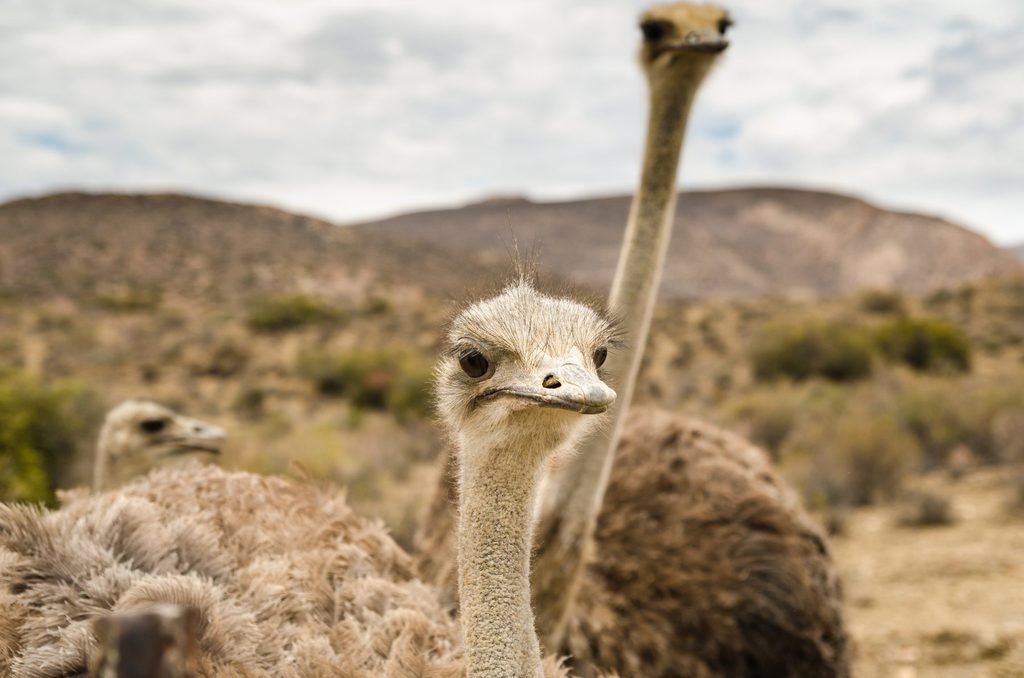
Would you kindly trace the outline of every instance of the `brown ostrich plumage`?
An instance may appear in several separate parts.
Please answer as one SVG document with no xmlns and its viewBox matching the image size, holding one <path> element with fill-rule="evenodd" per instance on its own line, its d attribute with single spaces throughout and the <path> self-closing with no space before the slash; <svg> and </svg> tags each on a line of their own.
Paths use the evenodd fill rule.
<svg viewBox="0 0 1024 678">
<path fill-rule="evenodd" d="M 573 666 L 583 675 L 593 675 L 594 667 L 617 670 L 624 676 L 667 677 L 671 676 L 756 678 L 845 676 L 849 673 L 839 582 L 823 536 L 771 468 L 764 452 L 738 437 L 702 422 L 653 409 L 638 408 L 631 412 L 596 531 L 594 556 L 589 560 L 570 617 L 563 651 L 573 656 Z"/>
<path fill-rule="evenodd" d="M 642 678 L 726 676 L 741 678 L 845 677 L 849 674 L 847 637 L 843 625 L 839 579 L 822 533 L 811 521 L 791 490 L 778 478 L 764 452 L 737 436 L 691 418 L 643 407 L 633 409 L 626 423 L 579 589 L 569 614 L 565 642 L 556 652 L 570 656 L 572 669 L 585 677 L 605 670 Z M 451 522 L 459 494 L 454 483 L 440 483 L 418 537 L 417 564 L 424 578 L 439 585 L 454 600 L 454 535 Z M 533 577 L 560 577 L 563 572 L 534 572 Z M 443 473 L 450 478 L 452 458 L 448 456 Z"/>
</svg>

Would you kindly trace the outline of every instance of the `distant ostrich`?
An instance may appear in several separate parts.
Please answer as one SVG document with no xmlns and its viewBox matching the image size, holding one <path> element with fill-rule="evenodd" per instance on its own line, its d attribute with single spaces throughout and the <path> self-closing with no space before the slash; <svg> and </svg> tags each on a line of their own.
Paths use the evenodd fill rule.
<svg viewBox="0 0 1024 678">
<path fill-rule="evenodd" d="M 581 454 L 551 475 L 545 487 L 540 508 L 538 533 L 540 537 L 535 584 L 539 626 L 547 644 L 558 646 L 585 558 L 603 502 L 617 446 L 631 401 L 655 304 L 675 211 L 677 170 L 689 112 L 700 87 L 719 55 L 728 47 L 726 33 L 732 22 L 726 10 L 710 5 L 673 4 L 655 8 L 642 15 L 639 25 L 644 36 L 638 59 L 650 85 L 649 114 L 640 185 L 633 200 L 622 249 L 609 299 L 609 307 L 622 318 L 626 347 L 607 367 L 621 394 L 612 416 L 612 426 L 588 442 Z"/>
<path fill-rule="evenodd" d="M 449 676 L 533 678 L 566 674 L 550 657 L 543 665 L 530 607 L 529 570 L 532 504 L 541 469 L 550 454 L 570 448 L 598 418 L 579 415 L 604 413 L 616 397 L 597 372 L 614 331 L 603 315 L 574 301 L 546 296 L 520 281 L 496 297 L 470 306 L 453 323 L 436 373 L 439 410 L 458 450 L 462 503 L 458 528 L 459 580 L 462 644 L 457 626 L 432 588 L 414 578 L 411 561 L 378 524 L 356 516 L 335 492 L 311 485 L 199 466 L 156 471 L 117 490 L 74 497 L 60 510 L 0 503 L 0 674 L 14 678 L 67 676 L 83 670 L 96 645 L 89 621 L 110 611 L 130 611 L 159 601 L 199 609 L 201 619 L 198 676 Z"/>
<path fill-rule="evenodd" d="M 93 489 L 97 491 L 120 485 L 159 466 L 165 466 L 169 462 L 202 454 L 219 454 L 224 441 L 224 431 L 220 428 L 199 420 L 186 417 L 154 402 L 142 400 L 126 400 L 109 411 L 101 429 L 97 445 L 94 466 Z"/>
<path fill-rule="evenodd" d="M 628 410 L 650 321 L 674 211 L 676 170 L 689 107 L 704 77 L 726 44 L 729 15 L 716 7 L 681 4 L 653 9 L 641 18 L 644 43 L 639 57 L 651 87 L 651 107 L 642 181 L 634 201 L 611 298 L 612 308 L 623 317 L 628 348 L 607 364 L 620 393 L 611 429 L 591 440 L 582 453 L 552 473 L 542 488 L 533 582 L 538 629 L 546 649 L 571 654 L 576 669 L 588 675 L 598 668 L 635 676 L 716 675 L 745 676 L 845 676 L 849 671 L 839 585 L 823 537 L 773 472 L 765 455 L 740 439 L 691 419 Z M 419 566 L 424 576 L 454 594 L 452 511 L 459 490 L 453 479 L 454 456 L 448 454 L 441 483 L 417 535 Z"/>
</svg>

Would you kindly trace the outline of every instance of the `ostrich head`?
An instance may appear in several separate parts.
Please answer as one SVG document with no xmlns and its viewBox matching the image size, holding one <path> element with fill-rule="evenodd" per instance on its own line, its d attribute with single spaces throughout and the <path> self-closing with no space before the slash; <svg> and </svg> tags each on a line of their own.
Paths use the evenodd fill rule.
<svg viewBox="0 0 1024 678">
<path fill-rule="evenodd" d="M 154 402 L 135 400 L 129 400 L 118 405 L 108 413 L 99 436 L 94 474 L 95 489 L 118 485 L 157 466 L 197 453 L 218 454 L 224 441 L 224 431 L 220 428 L 195 419 L 188 418 Z"/>
<path fill-rule="evenodd" d="M 459 561 L 460 616 L 466 641 L 468 676 L 540 676 L 540 653 L 531 607 L 529 579 L 533 506 L 544 461 L 556 452 L 567 450 L 596 418 L 581 415 L 605 413 L 616 397 L 598 373 L 614 337 L 612 325 L 596 311 L 572 300 L 545 296 L 521 279 L 493 298 L 473 304 L 453 321 L 435 376 L 439 413 L 455 438 L 460 466 Z"/>
<path fill-rule="evenodd" d="M 582 414 L 603 414 L 615 400 L 615 392 L 604 383 L 599 371 L 615 338 L 614 324 L 593 309 L 568 299 L 551 297 L 538 292 L 529 284 L 522 281 L 511 285 L 494 298 L 474 304 L 456 318 L 448 331 L 448 345 L 437 367 L 437 402 L 440 415 L 452 431 L 476 440 L 501 434 L 509 437 L 503 442 L 521 449 L 550 449 L 568 441 L 580 427 Z"/>
<path fill-rule="evenodd" d="M 695 86 L 701 81 L 717 58 L 730 45 L 725 33 L 733 23 L 727 11 L 714 5 L 693 5 L 681 3 L 652 8 L 641 16 L 640 27 L 643 34 L 643 41 L 640 51 L 640 63 L 653 85 L 658 85 L 664 79 L 676 80 L 684 78 Z"/>
</svg>

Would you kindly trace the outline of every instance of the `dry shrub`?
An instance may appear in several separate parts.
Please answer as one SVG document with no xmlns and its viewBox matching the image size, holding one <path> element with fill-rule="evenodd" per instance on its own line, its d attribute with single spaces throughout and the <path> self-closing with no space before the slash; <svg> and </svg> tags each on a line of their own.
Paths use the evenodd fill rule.
<svg viewBox="0 0 1024 678">
<path fill-rule="evenodd" d="M 955 521 L 955 515 L 949 499 L 930 492 L 917 491 L 909 494 L 904 500 L 898 519 L 900 524 L 906 527 L 932 527 L 952 525 Z"/>
<path fill-rule="evenodd" d="M 824 410 L 829 412 L 844 399 L 844 391 L 839 387 L 820 382 L 804 384 L 779 383 L 762 387 L 725 402 L 722 407 L 727 420 L 741 429 L 744 435 L 767 450 L 777 460 L 786 442 L 805 417 Z"/>
<path fill-rule="evenodd" d="M 1010 493 L 1009 506 L 1010 512 L 1016 515 L 1024 516 L 1024 471 L 1019 471 L 1011 476 L 1010 485 Z"/>
<path fill-rule="evenodd" d="M 901 375 L 893 380 L 891 386 L 894 411 L 920 443 L 925 455 L 926 466 L 932 468 L 941 466 L 952 449 L 961 444 L 966 445 L 983 462 L 1011 461 L 1022 451 L 1018 434 L 1024 430 L 1024 370 L 1011 370 L 995 375 L 942 378 Z"/>
<path fill-rule="evenodd" d="M 229 339 L 225 339 L 218 342 L 212 349 L 209 354 L 192 366 L 192 373 L 198 376 L 207 376 L 224 379 L 236 377 L 244 370 L 250 359 L 249 350 L 237 341 Z"/>
<path fill-rule="evenodd" d="M 880 371 L 871 381 L 854 384 L 838 384 L 819 381 L 762 385 L 721 404 L 720 415 L 743 433 L 773 452 L 787 473 L 802 487 L 813 506 L 826 506 L 841 503 L 861 504 L 893 496 L 906 472 L 945 466 L 951 451 L 965 445 L 980 464 L 1024 461 L 1024 369 L 1008 370 L 992 375 L 973 374 L 949 377 L 919 374 L 905 369 Z"/>
<path fill-rule="evenodd" d="M 1019 463 L 1024 462 L 1024 406 L 1015 406 L 1009 403 L 992 419 L 992 427 L 993 441 L 1000 460 L 1010 463 Z M 1024 383 L 1020 386 L 1024 390 Z"/>
<path fill-rule="evenodd" d="M 849 513 L 844 507 L 830 507 L 825 510 L 823 518 L 823 526 L 827 534 L 831 537 L 844 537 L 848 536 L 849 530 Z"/>
<path fill-rule="evenodd" d="M 232 410 L 240 417 L 244 419 L 258 419 L 263 416 L 265 409 L 266 395 L 266 391 L 259 386 L 245 385 L 239 391 L 232 404 Z"/>
<path fill-rule="evenodd" d="M 104 290 L 97 293 L 92 300 L 95 306 L 109 311 L 126 313 L 155 311 L 162 304 L 162 294 L 158 289 L 148 288 L 137 288 L 125 287 L 120 288 Z"/>
<path fill-rule="evenodd" d="M 897 495 L 907 474 L 919 465 L 920 449 L 915 439 L 900 424 L 899 420 L 888 411 L 885 403 L 868 399 L 848 398 L 844 406 L 828 416 L 806 417 L 782 449 L 782 464 L 802 489 L 811 506 L 864 505 L 889 499 Z"/>
</svg>

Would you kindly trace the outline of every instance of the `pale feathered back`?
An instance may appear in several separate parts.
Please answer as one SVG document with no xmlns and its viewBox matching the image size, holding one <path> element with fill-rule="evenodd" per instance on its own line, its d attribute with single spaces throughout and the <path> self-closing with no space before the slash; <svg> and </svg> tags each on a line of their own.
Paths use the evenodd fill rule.
<svg viewBox="0 0 1024 678">
<path fill-rule="evenodd" d="M 200 643 L 203 676 L 310 676 L 463 675 L 458 627 L 430 587 L 413 578 L 409 558 L 378 523 L 352 513 L 341 494 L 308 484 L 193 465 L 183 469 L 157 471 L 116 491 L 77 497 L 57 512 L 29 506 L 0 505 L 0 674 L 14 678 L 55 678 L 83 670 L 95 644 L 91 629 L 92 618 L 110 611 L 130 610 L 160 601 L 198 608 L 202 619 Z"/>
</svg>

